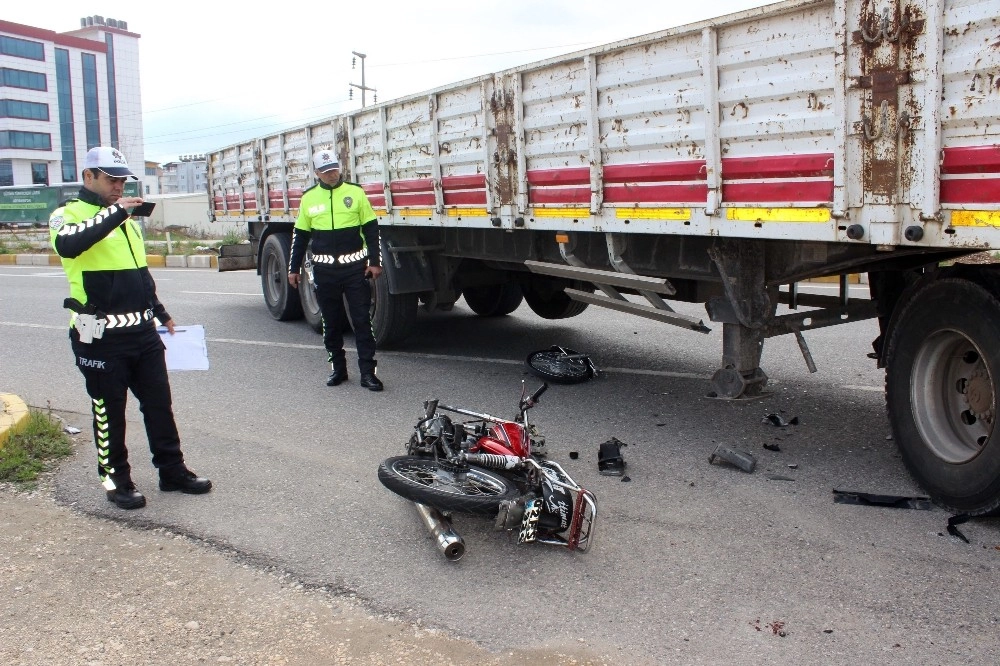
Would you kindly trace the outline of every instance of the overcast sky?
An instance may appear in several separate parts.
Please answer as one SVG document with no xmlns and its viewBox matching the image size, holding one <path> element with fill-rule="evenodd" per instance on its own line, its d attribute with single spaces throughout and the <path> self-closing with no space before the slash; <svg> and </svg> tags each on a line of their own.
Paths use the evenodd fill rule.
<svg viewBox="0 0 1000 666">
<path fill-rule="evenodd" d="M 127 21 L 129 31 L 140 34 L 145 159 L 162 162 L 176 160 L 179 155 L 204 152 L 361 107 L 360 90 L 349 100 L 350 83 L 362 84 L 361 60 L 352 71 L 352 51 L 366 54 L 364 83 L 378 93 L 367 93 L 367 104 L 394 99 L 479 75 L 766 4 L 760 0 L 718 0 L 655 2 L 648 0 L 433 0 L 422 2 L 391 0 L 313 3 L 243 3 L 179 0 L 171 2 L 70 2 L 63 0 L 5 3 L 0 19 L 64 33 L 79 27 L 81 17 L 97 15 Z"/>
</svg>

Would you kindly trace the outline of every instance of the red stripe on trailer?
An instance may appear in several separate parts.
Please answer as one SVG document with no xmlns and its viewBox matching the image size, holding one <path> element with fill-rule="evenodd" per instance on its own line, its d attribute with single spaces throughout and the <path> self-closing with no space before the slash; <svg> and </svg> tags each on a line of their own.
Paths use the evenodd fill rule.
<svg viewBox="0 0 1000 666">
<path fill-rule="evenodd" d="M 589 187 L 585 188 L 529 188 L 529 204 L 589 204 L 591 199 L 591 195 Z"/>
<path fill-rule="evenodd" d="M 586 167 L 581 167 L 577 168 L 537 170 L 527 171 L 527 178 L 529 185 L 536 186 L 579 185 L 585 184 L 589 186 L 590 180 L 590 169 Z"/>
<path fill-rule="evenodd" d="M 681 162 L 616 165 L 608 165 L 603 168 L 604 183 L 649 182 L 677 181 L 688 180 L 706 180 L 706 164 L 704 160 L 693 160 Z"/>
<path fill-rule="evenodd" d="M 940 183 L 940 200 L 942 204 L 965 204 L 969 203 L 982 204 L 991 204 L 1000 203 L 1000 178 L 942 179 Z"/>
<path fill-rule="evenodd" d="M 669 203 L 684 204 L 694 203 L 704 205 L 707 197 L 707 185 L 703 183 L 691 183 L 687 184 L 643 185 L 628 185 L 614 184 L 604 187 L 604 202 L 614 204 Z"/>
<path fill-rule="evenodd" d="M 373 207 L 385 207 L 385 196 L 381 194 L 375 195 L 368 196 L 369 202 Z"/>
<path fill-rule="evenodd" d="M 833 181 L 819 180 L 821 181 L 793 181 L 742 183 L 723 183 L 722 190 L 722 198 L 724 202 L 753 203 L 810 202 L 831 202 L 833 197 Z"/>
<path fill-rule="evenodd" d="M 393 194 L 392 201 L 394 207 L 415 206 L 435 206 L 435 200 L 433 193 L 420 192 L 422 193 L 409 193 Z"/>
<path fill-rule="evenodd" d="M 444 205 L 486 205 L 487 199 L 485 189 L 481 190 L 474 190 L 444 191 Z"/>
<path fill-rule="evenodd" d="M 722 158 L 722 180 L 821 177 L 832 178 L 833 173 L 834 159 L 832 153 L 817 154 Z"/>
<path fill-rule="evenodd" d="M 468 175 L 462 175 L 444 176 L 442 179 L 442 186 L 445 191 L 452 189 L 462 189 L 485 188 L 486 184 L 486 178 L 484 174 L 472 174 Z"/>
<path fill-rule="evenodd" d="M 390 183 L 390 192 L 394 194 L 400 193 L 417 192 L 433 192 L 433 180 L 428 178 L 426 179 L 419 179 L 394 181 Z"/>
<path fill-rule="evenodd" d="M 1000 145 L 990 145 L 986 146 L 977 146 L 945 148 L 941 168 L 941 174 L 996 173 L 1000 173 Z"/>
<path fill-rule="evenodd" d="M 384 195 L 384 188 L 382 183 L 369 183 L 361 185 L 361 186 L 366 195 L 370 197 L 374 195 Z"/>
</svg>

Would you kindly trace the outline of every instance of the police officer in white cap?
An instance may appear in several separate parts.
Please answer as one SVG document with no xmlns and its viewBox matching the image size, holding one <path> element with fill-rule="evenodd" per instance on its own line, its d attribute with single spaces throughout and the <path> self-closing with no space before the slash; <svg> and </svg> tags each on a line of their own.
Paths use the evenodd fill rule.
<svg viewBox="0 0 1000 666">
<path fill-rule="evenodd" d="M 144 201 L 140 197 L 122 196 L 127 179 L 136 179 L 122 153 L 112 147 L 95 147 L 86 154 L 83 169 L 83 186 L 76 197 L 53 212 L 49 220 L 51 245 L 61 258 L 71 291 L 65 305 L 72 310 L 69 335 L 74 356 L 92 402 L 94 436 L 97 449 L 98 472 L 109 501 L 126 510 L 145 506 L 146 500 L 133 483 L 125 440 L 127 395 L 130 390 L 139 402 L 154 467 L 159 471 L 159 489 L 200 495 L 213 488 L 210 480 L 199 477 L 186 467 L 174 418 L 163 345 L 155 326 L 157 320 L 174 335 L 174 321 L 157 298 L 155 283 L 149 271 L 141 229 L 129 214 Z"/>
<path fill-rule="evenodd" d="M 313 164 L 318 183 L 303 193 L 294 229 L 289 265 L 288 283 L 295 288 L 301 287 L 300 271 L 310 239 L 317 298 L 322 314 L 324 341 L 332 371 L 326 382 L 328 386 L 336 386 L 348 379 L 347 366 L 342 333 L 346 324 L 342 302 L 346 296 L 355 335 L 361 386 L 372 391 L 381 391 L 384 385 L 376 375 L 376 346 L 370 318 L 371 292 L 367 279 L 376 279 L 382 273 L 377 218 L 362 188 L 342 179 L 337 154 L 331 150 L 322 150 L 314 156 Z"/>
</svg>

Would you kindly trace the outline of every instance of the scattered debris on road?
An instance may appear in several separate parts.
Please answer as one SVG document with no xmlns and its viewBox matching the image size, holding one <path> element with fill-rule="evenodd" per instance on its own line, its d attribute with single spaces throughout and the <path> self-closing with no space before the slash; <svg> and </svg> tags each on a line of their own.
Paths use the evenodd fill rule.
<svg viewBox="0 0 1000 666">
<path fill-rule="evenodd" d="M 718 459 L 729 463 L 739 468 L 748 473 L 752 473 L 756 465 L 756 459 L 751 453 L 744 451 L 730 448 L 720 443 L 715 450 L 709 457 L 709 463 L 712 464 Z"/>
<path fill-rule="evenodd" d="M 928 497 L 914 497 L 868 493 L 833 489 L 834 503 L 853 504 L 871 506 L 924 510 L 932 510 L 932 503 Z"/>
</svg>

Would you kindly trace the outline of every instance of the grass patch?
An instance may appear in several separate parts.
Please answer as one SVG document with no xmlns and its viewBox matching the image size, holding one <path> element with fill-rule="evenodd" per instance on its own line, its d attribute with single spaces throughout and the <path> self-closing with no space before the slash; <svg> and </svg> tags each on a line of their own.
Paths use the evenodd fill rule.
<svg viewBox="0 0 1000 666">
<path fill-rule="evenodd" d="M 222 245 L 232 245 L 239 244 L 246 240 L 247 236 L 246 232 L 240 232 L 233 230 L 228 230 L 221 242 Z"/>
<path fill-rule="evenodd" d="M 0 450 L 0 481 L 13 482 L 22 489 L 29 489 L 33 488 L 39 474 L 47 470 L 54 461 L 72 454 L 72 444 L 69 438 L 63 431 L 62 423 L 47 413 L 30 408 L 26 423 L 19 431 L 10 435 Z"/>
</svg>

